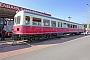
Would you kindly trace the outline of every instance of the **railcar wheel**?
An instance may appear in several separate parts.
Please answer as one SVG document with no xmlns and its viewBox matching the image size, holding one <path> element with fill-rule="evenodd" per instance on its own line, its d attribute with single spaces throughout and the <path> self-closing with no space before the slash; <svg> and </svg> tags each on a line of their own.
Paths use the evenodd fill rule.
<svg viewBox="0 0 90 60">
<path fill-rule="evenodd" d="M 40 41 L 44 41 L 45 39 L 44 35 L 40 35 L 42 36 L 40 37 L 39 38 Z"/>
<path fill-rule="evenodd" d="M 34 43 L 38 42 L 38 39 L 34 37 L 33 37 L 29 39 L 32 40 L 30 41 Z"/>
<path fill-rule="evenodd" d="M 48 38 L 46 34 L 44 37 L 44 40 L 47 40 Z"/>
<path fill-rule="evenodd" d="M 37 40 L 40 41 L 38 42 L 43 41 L 43 35 L 39 35 L 37 38 Z"/>
</svg>

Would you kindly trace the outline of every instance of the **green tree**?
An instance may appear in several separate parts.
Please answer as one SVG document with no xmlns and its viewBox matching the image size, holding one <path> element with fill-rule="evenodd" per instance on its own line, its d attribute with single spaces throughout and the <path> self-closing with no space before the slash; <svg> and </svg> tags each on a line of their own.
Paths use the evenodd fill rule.
<svg viewBox="0 0 90 60">
<path fill-rule="evenodd" d="M 84 24 L 84 28 L 87 28 L 87 24 Z"/>
</svg>

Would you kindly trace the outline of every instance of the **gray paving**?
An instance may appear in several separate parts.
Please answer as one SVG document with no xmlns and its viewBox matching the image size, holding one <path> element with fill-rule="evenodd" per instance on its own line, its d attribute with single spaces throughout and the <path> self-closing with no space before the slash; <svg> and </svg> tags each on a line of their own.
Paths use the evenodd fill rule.
<svg viewBox="0 0 90 60">
<path fill-rule="evenodd" d="M 21 54 L 9 57 L 1 59 L 2 60 L 90 60 L 90 36 L 89 36 L 85 38 L 84 38 L 69 42 L 67 40 L 74 38 L 75 37 L 66 38 L 62 40 L 64 40 L 68 43 L 66 43 L 61 42 L 63 43 L 56 42 L 59 44 L 51 47 L 49 47 L 45 48 L 33 51 Z M 57 39 L 60 40 L 62 39 Z M 55 41 L 54 39 L 53 41 Z"/>
</svg>

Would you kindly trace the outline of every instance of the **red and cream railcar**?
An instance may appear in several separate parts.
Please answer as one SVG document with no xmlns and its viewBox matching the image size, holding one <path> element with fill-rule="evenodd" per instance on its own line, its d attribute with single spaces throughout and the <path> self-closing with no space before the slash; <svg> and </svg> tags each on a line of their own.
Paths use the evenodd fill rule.
<svg viewBox="0 0 90 60">
<path fill-rule="evenodd" d="M 90 27 L 87 32 L 88 32 L 89 35 L 90 33 Z"/>
<path fill-rule="evenodd" d="M 60 19 L 49 16 L 46 16 L 38 13 L 26 11 L 21 11 L 17 13 L 14 18 L 15 18 L 14 21 L 13 31 L 14 35 L 18 37 L 18 38 L 22 38 L 26 39 L 26 38 L 31 41 L 37 41 L 41 39 L 39 38 L 46 39 L 54 37 L 59 37 L 66 34 L 79 34 L 83 32 L 84 30 L 83 31 L 84 28 L 82 24 L 75 23 L 73 22 L 67 21 Z"/>
</svg>

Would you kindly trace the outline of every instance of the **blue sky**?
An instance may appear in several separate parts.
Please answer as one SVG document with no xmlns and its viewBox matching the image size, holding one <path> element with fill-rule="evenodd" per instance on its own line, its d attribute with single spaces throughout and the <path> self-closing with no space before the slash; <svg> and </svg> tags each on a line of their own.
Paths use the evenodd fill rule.
<svg viewBox="0 0 90 60">
<path fill-rule="evenodd" d="M 56 17 L 62 19 L 69 20 L 68 18 L 69 14 L 72 18 L 71 19 L 72 22 L 83 23 L 87 23 L 87 21 L 89 21 L 90 21 L 89 19 L 90 19 L 89 17 L 88 20 L 87 19 L 87 4 L 86 6 L 87 3 L 90 4 L 90 0 L 0 0 L 0 2 L 1 2 L 14 5 L 19 6 L 26 8 L 28 8 L 34 10 L 45 12 L 50 14 L 54 17 Z M 90 12 L 89 11 L 88 16 L 90 16 Z"/>
</svg>

